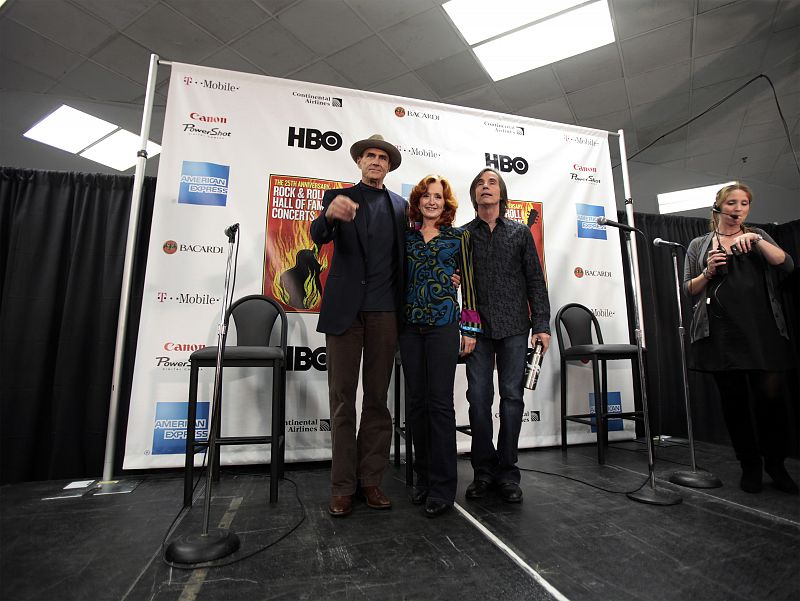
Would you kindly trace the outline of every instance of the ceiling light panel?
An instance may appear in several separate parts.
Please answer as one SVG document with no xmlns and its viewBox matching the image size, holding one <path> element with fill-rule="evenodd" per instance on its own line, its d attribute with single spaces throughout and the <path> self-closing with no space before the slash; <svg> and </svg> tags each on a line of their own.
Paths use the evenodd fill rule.
<svg viewBox="0 0 800 601">
<path fill-rule="evenodd" d="M 473 45 L 499 35 L 583 3 L 587 0 L 494 0 L 490 2 L 483 0 L 451 0 L 442 5 L 468 44 Z"/>
<path fill-rule="evenodd" d="M 736 183 L 732 181 L 724 183 L 667 193 L 657 194 L 659 208 L 660 214 L 676 213 L 701 208 L 706 208 L 710 210 L 715 200 L 716 194 L 723 187 Z"/>
<path fill-rule="evenodd" d="M 124 129 L 123 128 L 80 153 L 80 156 L 124 172 L 135 165 L 139 148 L 140 137 Z M 149 159 L 160 153 L 161 148 L 158 144 L 149 141 L 146 147 Z"/>
<path fill-rule="evenodd" d="M 607 0 L 601 0 L 567 12 L 475 47 L 474 52 L 492 79 L 496 81 L 577 55 L 613 42 L 615 39 Z"/>
<path fill-rule="evenodd" d="M 118 126 L 63 104 L 61 107 L 47 116 L 22 135 L 26 137 L 61 149 L 69 152 L 76 153 L 118 128 Z"/>
</svg>

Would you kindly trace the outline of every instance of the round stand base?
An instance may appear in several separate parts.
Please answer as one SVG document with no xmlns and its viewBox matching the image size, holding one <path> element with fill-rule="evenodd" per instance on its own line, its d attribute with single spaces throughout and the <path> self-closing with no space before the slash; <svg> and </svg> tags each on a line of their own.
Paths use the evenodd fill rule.
<svg viewBox="0 0 800 601">
<path fill-rule="evenodd" d="M 717 488 L 723 485 L 722 481 L 711 473 L 704 471 L 678 470 L 673 473 L 669 479 L 672 483 L 687 487 L 698 488 Z"/>
<path fill-rule="evenodd" d="M 236 534 L 224 529 L 211 529 L 206 535 L 198 534 L 189 534 L 174 540 L 166 549 L 166 559 L 173 563 L 190 564 L 205 563 L 234 553 L 240 547 L 240 540 Z"/>
<path fill-rule="evenodd" d="M 649 504 L 666 506 L 678 504 L 682 502 L 682 497 L 678 494 L 663 490 L 659 490 L 647 485 L 636 491 L 626 495 L 631 499 L 640 502 Z"/>
</svg>

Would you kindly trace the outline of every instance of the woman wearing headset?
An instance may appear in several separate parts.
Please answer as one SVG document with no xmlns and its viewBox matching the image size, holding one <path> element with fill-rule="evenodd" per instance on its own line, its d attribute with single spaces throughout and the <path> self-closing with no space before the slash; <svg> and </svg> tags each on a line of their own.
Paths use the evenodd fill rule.
<svg viewBox="0 0 800 601">
<path fill-rule="evenodd" d="M 799 489 L 784 467 L 787 450 L 787 416 L 785 372 L 797 366 L 777 292 L 777 272 L 792 272 L 793 261 L 764 230 L 744 225 L 752 200 L 752 192 L 745 184 L 737 183 L 722 188 L 717 194 L 712 210 L 709 233 L 692 240 L 687 250 L 683 288 L 693 301 L 690 360 L 693 369 L 711 373 L 719 390 L 723 413 L 734 449 L 742 468 L 740 489 L 752 493 L 760 492 L 762 487 L 762 465 L 777 489 L 796 495 Z"/>
</svg>

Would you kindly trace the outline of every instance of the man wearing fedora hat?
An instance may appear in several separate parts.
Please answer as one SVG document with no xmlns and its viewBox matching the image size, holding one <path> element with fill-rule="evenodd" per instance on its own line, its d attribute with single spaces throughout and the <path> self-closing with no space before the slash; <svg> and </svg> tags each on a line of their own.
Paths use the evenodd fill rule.
<svg viewBox="0 0 800 601">
<path fill-rule="evenodd" d="M 330 515 L 339 517 L 351 513 L 353 495 L 360 491 L 368 506 L 375 509 L 389 509 L 392 503 L 380 489 L 382 477 L 388 465 L 392 428 L 391 417 L 387 407 L 387 393 L 395 356 L 400 315 L 404 258 L 402 241 L 406 222 L 406 201 L 383 185 L 384 177 L 400 165 L 401 155 L 397 148 L 377 134 L 353 144 L 349 152 L 361 171 L 361 181 L 351 188 L 328 190 L 323 197 L 321 214 L 311 223 L 311 237 L 318 246 L 333 241 L 334 250 L 321 305 L 317 329 L 326 335 L 332 450 Z M 363 354 L 363 397 L 360 425 L 356 433 L 356 393 Z"/>
</svg>

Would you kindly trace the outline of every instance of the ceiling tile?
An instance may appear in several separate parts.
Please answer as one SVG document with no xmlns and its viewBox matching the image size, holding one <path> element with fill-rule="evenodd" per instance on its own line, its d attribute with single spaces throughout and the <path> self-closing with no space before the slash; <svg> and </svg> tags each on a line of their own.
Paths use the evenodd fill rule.
<svg viewBox="0 0 800 601">
<path fill-rule="evenodd" d="M 436 95 L 419 79 L 415 73 L 407 72 L 391 80 L 384 82 L 373 87 L 373 91 L 386 94 L 417 99 L 436 101 L 441 99 Z"/>
<path fill-rule="evenodd" d="M 694 6 L 694 0 L 612 0 L 613 14 L 619 40 L 623 40 L 640 34 L 693 16 Z"/>
<path fill-rule="evenodd" d="M 687 156 L 699 156 L 712 153 L 726 153 L 730 154 L 736 143 L 738 135 L 738 130 L 725 130 L 715 133 L 700 135 L 690 131 L 688 135 L 686 151 Z"/>
<path fill-rule="evenodd" d="M 473 56 L 471 51 L 466 51 L 425 66 L 415 71 L 426 84 L 441 97 L 451 96 L 472 89 L 482 86 L 491 80 Z"/>
<path fill-rule="evenodd" d="M 638 76 L 628 78 L 627 87 L 630 99 L 633 106 L 684 94 L 689 91 L 691 63 L 688 61 L 660 69 L 649 71 Z"/>
<path fill-rule="evenodd" d="M 739 144 L 749 144 L 769 140 L 774 140 L 781 145 L 787 139 L 785 130 L 782 122 L 778 118 L 772 121 L 755 125 L 748 125 L 742 128 L 739 137 Z"/>
<path fill-rule="evenodd" d="M 796 0 L 782 0 L 779 4 L 778 9 L 773 22 L 773 31 L 781 31 L 790 28 L 800 26 L 800 1 Z"/>
<path fill-rule="evenodd" d="M 288 76 L 289 79 L 348 88 L 352 88 L 354 85 L 323 60 L 321 60 L 302 68 Z"/>
<path fill-rule="evenodd" d="M 468 47 L 452 27 L 450 23 L 438 7 L 410 18 L 381 32 L 380 36 L 406 63 L 410 68 L 415 69 L 421 66 L 453 55 L 465 51 Z"/>
<path fill-rule="evenodd" d="M 0 19 L 0 35 L 3 57 L 28 66 L 34 70 L 57 79 L 84 60 L 82 57 L 46 39 L 23 26 L 8 19 Z"/>
<path fill-rule="evenodd" d="M 343 49 L 371 35 L 370 30 L 342 0 L 304 0 L 287 9 L 279 15 L 278 20 L 284 27 L 310 48 L 320 55 L 325 56 Z"/>
<path fill-rule="evenodd" d="M 507 113 L 509 112 L 508 108 L 493 86 L 489 85 L 455 96 L 449 97 L 445 100 L 449 104 L 470 107 L 478 109 Z"/>
<path fill-rule="evenodd" d="M 122 35 L 117 35 L 107 45 L 97 51 L 91 56 L 91 60 L 144 85 L 147 83 L 151 52 L 135 42 Z M 169 77 L 169 67 L 161 67 L 158 72 L 158 81 L 163 81 Z"/>
<path fill-rule="evenodd" d="M 137 0 L 133 2 L 130 0 L 71 0 L 72 4 L 78 5 L 85 10 L 93 14 L 118 29 L 122 29 L 148 10 L 160 0 Z"/>
<path fill-rule="evenodd" d="M 732 151 L 728 150 L 727 152 L 720 152 L 718 151 L 706 154 L 686 158 L 686 168 L 693 171 L 722 175 L 726 174 Z"/>
<path fill-rule="evenodd" d="M 623 79 L 618 79 L 566 95 L 579 121 L 585 118 L 611 113 L 628 107 L 628 99 Z"/>
<path fill-rule="evenodd" d="M 252 0 L 258 5 L 269 12 L 273 15 L 278 15 L 279 13 L 297 2 L 297 0 Z"/>
<path fill-rule="evenodd" d="M 750 84 L 738 92 L 735 91 L 749 81 L 752 77 L 741 77 L 735 79 L 692 89 L 691 108 L 692 115 L 698 115 L 727 96 L 737 92 L 725 101 L 716 110 L 730 111 L 734 108 L 742 108 L 747 106 L 755 95 L 763 88 L 763 84 L 757 81 Z"/>
<path fill-rule="evenodd" d="M 676 142 L 668 144 L 658 144 L 647 149 L 636 156 L 636 161 L 652 164 L 659 164 L 683 159 L 685 155 L 685 142 Z"/>
<path fill-rule="evenodd" d="M 563 91 L 550 66 L 546 66 L 519 74 L 502 80 L 494 84 L 499 94 L 512 110 L 533 105 L 545 100 L 563 96 Z"/>
<path fill-rule="evenodd" d="M 800 74 L 800 25 L 789 29 L 783 30 L 770 36 L 767 51 L 762 62 L 762 72 L 768 73 L 773 79 L 777 76 L 776 67 L 783 66 L 786 73 Z M 798 0 L 798 6 L 800 6 L 800 0 Z"/>
<path fill-rule="evenodd" d="M 440 5 L 430 0 L 409 0 L 386 2 L 377 2 L 373 0 L 346 0 L 352 9 L 357 13 L 376 31 L 395 24 Z"/>
<path fill-rule="evenodd" d="M 357 86 L 364 88 L 376 83 L 393 78 L 408 70 L 387 46 L 376 36 L 372 36 L 327 58 L 328 62 L 337 70 Z"/>
<path fill-rule="evenodd" d="M 228 42 L 259 25 L 271 17 L 257 5 L 249 0 L 236 0 L 224 2 L 217 0 L 164 0 L 170 5 L 189 19 L 224 42 Z"/>
<path fill-rule="evenodd" d="M 259 67 L 269 75 L 283 76 L 310 63 L 315 57 L 314 53 L 299 42 L 282 27 L 277 21 L 271 20 L 232 43 L 231 47 L 245 58 Z"/>
<path fill-rule="evenodd" d="M 219 47 L 219 42 L 197 27 L 180 14 L 164 5 L 157 4 L 124 30 L 126 34 L 141 45 L 150 49 L 165 60 L 183 62 L 195 64 L 203 58 L 215 52 Z"/>
<path fill-rule="evenodd" d="M 630 110 L 627 108 L 623 110 L 604 115 L 595 116 L 581 120 L 581 125 L 612 132 L 615 132 L 621 129 L 632 132 L 634 131 Z"/>
<path fill-rule="evenodd" d="M 586 88 L 600 83 L 617 79 L 623 76 L 622 65 L 617 44 L 611 43 L 596 49 L 559 61 L 552 66 L 565 92 L 571 92 Z"/>
<path fill-rule="evenodd" d="M 739 0 L 699 0 L 698 5 L 698 14 L 699 14 L 733 3 Z"/>
<path fill-rule="evenodd" d="M 632 117 L 637 129 L 665 124 L 667 123 L 684 122 L 689 119 L 689 92 L 667 99 L 635 106 L 631 108 Z"/>
<path fill-rule="evenodd" d="M 658 140 L 655 145 L 669 145 L 677 143 L 685 143 L 688 135 L 686 128 L 680 128 L 681 121 L 673 121 L 663 125 L 647 127 L 638 127 L 635 129 L 638 140 L 642 148 Z M 671 131 L 668 135 L 664 134 Z"/>
<path fill-rule="evenodd" d="M 105 68 L 90 61 L 85 61 L 61 80 L 60 85 L 82 92 L 92 99 L 130 102 L 143 93 L 143 87 Z"/>
<path fill-rule="evenodd" d="M 566 98 L 562 96 L 524 108 L 518 111 L 517 114 L 537 119 L 561 123 L 575 124 L 576 122 Z"/>
<path fill-rule="evenodd" d="M 13 91 L 41 93 L 45 92 L 55 84 L 55 80 L 29 68 L 21 64 L 8 60 L 4 56 L 0 56 L 0 71 L 5 82 L 13 82 Z M 4 120 L 0 117 L 0 121 Z"/>
<path fill-rule="evenodd" d="M 749 75 L 752 76 L 758 74 L 760 70 L 761 60 L 767 45 L 767 41 L 757 41 L 695 59 L 694 63 L 693 86 L 701 87 Z"/>
<path fill-rule="evenodd" d="M 744 42 L 750 41 L 763 37 L 769 33 L 771 22 L 766 16 L 774 13 L 775 0 L 759 0 L 759 2 L 741 2 L 729 5 L 697 16 L 695 23 L 694 50 L 695 56 L 702 56 L 739 45 Z"/>
<path fill-rule="evenodd" d="M 209 67 L 262 75 L 265 73 L 262 70 L 240 55 L 230 47 L 226 47 L 212 55 L 203 59 L 201 65 Z"/>
<path fill-rule="evenodd" d="M 86 55 L 114 33 L 113 28 L 82 10 L 61 0 L 37 0 L 33 2 L 18 2 L 10 4 L 6 16 L 39 33 L 43 36 L 79 54 Z"/>
<path fill-rule="evenodd" d="M 690 59 L 692 21 L 682 21 L 622 42 L 621 46 L 626 76 L 631 76 L 660 67 L 683 62 Z"/>
</svg>

